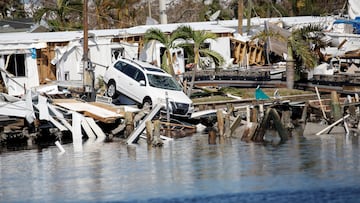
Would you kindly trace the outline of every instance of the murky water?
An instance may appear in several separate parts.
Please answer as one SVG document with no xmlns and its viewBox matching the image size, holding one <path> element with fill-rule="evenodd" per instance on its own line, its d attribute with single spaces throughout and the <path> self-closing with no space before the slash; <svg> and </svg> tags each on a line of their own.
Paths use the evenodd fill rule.
<svg viewBox="0 0 360 203">
<path fill-rule="evenodd" d="M 311 137 L 294 136 L 284 144 L 277 146 L 248 143 L 235 139 L 231 139 L 222 144 L 212 145 L 207 145 L 207 135 L 199 133 L 193 136 L 179 139 L 165 144 L 163 148 L 150 149 L 144 144 L 133 146 L 127 146 L 119 142 L 103 143 L 92 142 L 84 143 L 82 152 L 75 152 L 72 144 L 64 145 L 65 153 L 59 155 L 59 149 L 55 146 L 38 150 L 28 150 L 0 153 L 0 202 L 154 202 L 356 202 L 360 199 L 359 140 L 356 136 L 335 135 L 309 136 Z"/>
</svg>

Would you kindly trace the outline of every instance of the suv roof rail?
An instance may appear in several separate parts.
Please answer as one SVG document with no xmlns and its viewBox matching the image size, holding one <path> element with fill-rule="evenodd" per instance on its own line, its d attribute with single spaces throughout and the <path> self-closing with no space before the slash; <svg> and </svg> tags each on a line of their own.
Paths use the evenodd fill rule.
<svg viewBox="0 0 360 203">
<path fill-rule="evenodd" d="M 146 69 L 135 60 L 137 59 L 133 59 L 123 58 L 122 59 L 126 60 L 131 63 L 133 63 L 137 65 L 142 69 L 144 70 Z"/>
</svg>

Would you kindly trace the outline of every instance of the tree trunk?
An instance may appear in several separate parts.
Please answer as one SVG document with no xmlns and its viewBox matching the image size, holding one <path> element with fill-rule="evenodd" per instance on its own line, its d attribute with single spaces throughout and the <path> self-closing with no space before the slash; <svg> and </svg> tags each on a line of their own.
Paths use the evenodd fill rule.
<svg viewBox="0 0 360 203">
<path fill-rule="evenodd" d="M 244 11 L 243 0 L 238 0 L 238 32 L 241 36 L 243 34 L 242 32 L 243 22 L 242 24 L 243 20 L 243 13 Z"/>
<path fill-rule="evenodd" d="M 294 81 L 295 69 L 293 55 L 292 47 L 290 46 L 288 46 L 288 54 L 286 62 L 286 82 L 287 88 L 292 89 L 294 88 Z"/>
<path fill-rule="evenodd" d="M 171 54 L 170 55 L 170 51 L 169 49 L 166 53 L 168 66 L 169 74 L 171 74 L 174 78 L 175 74 L 173 67 L 173 62 Z"/>
<path fill-rule="evenodd" d="M 191 83 L 190 81 L 190 86 L 187 91 L 187 96 L 190 98 L 192 90 L 194 85 L 196 74 L 198 64 L 196 64 L 198 63 L 194 64 L 192 72 Z"/>
</svg>

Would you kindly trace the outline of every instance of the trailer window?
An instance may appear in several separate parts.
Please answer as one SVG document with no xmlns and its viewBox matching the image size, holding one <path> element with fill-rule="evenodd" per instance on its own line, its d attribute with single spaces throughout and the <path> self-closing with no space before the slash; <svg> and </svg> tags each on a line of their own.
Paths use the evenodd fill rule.
<svg viewBox="0 0 360 203">
<path fill-rule="evenodd" d="M 10 73 L 16 77 L 22 77 L 26 76 L 25 59 L 25 54 L 13 54 L 9 55 L 5 55 L 5 65 L 7 61 L 9 58 L 9 62 L 6 70 Z"/>
</svg>

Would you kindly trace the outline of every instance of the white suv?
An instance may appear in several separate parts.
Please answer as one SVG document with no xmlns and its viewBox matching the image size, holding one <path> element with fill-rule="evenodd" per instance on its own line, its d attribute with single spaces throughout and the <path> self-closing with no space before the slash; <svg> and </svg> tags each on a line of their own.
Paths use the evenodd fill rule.
<svg viewBox="0 0 360 203">
<path fill-rule="evenodd" d="M 114 99 L 118 97 L 120 93 L 128 97 L 138 103 L 140 106 L 157 104 L 158 103 L 165 103 L 167 94 L 168 96 L 170 111 L 173 115 L 185 117 L 190 117 L 193 110 L 192 100 L 184 94 L 180 85 L 170 74 L 166 73 L 161 69 L 148 63 L 136 60 L 122 59 L 117 59 L 106 71 L 104 77 L 104 81 L 107 85 L 107 95 Z"/>
</svg>

